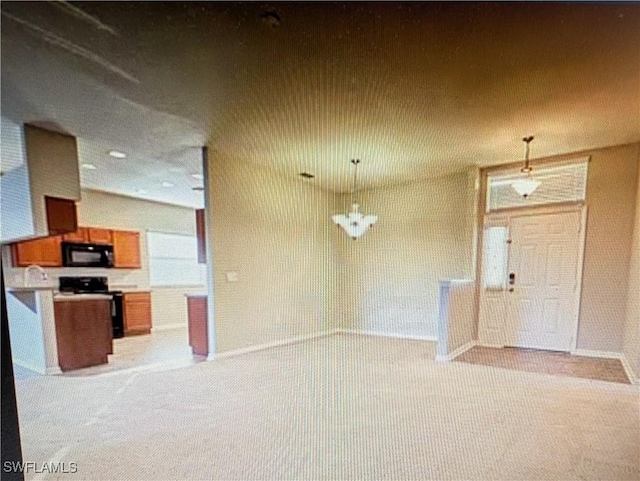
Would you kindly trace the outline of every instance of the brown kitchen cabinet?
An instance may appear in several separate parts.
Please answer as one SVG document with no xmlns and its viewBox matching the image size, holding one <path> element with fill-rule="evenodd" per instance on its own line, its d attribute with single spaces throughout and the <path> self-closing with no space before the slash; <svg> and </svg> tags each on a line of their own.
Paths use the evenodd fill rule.
<svg viewBox="0 0 640 481">
<path fill-rule="evenodd" d="M 73 232 L 77 229 L 77 212 L 75 200 L 45 196 L 45 205 L 47 220 L 47 224 L 49 235 L 56 235 Z"/>
<path fill-rule="evenodd" d="M 90 228 L 87 228 L 88 232 L 88 239 L 89 243 L 96 244 L 100 244 L 111 245 L 113 241 L 112 231 L 108 229 L 88 227 Z"/>
<path fill-rule="evenodd" d="M 194 355 L 208 356 L 208 338 L 207 315 L 207 297 L 204 295 L 187 295 L 188 321 L 188 328 L 189 344 Z"/>
<path fill-rule="evenodd" d="M 61 236 L 49 237 L 16 243 L 11 245 L 13 263 L 14 267 L 25 267 L 35 264 L 44 267 L 62 267 Z"/>
<path fill-rule="evenodd" d="M 196 225 L 197 253 L 198 263 L 206 264 L 206 230 L 205 213 L 205 209 L 195 209 Z"/>
<path fill-rule="evenodd" d="M 82 227 L 78 227 L 76 231 L 71 233 L 68 233 L 62 236 L 62 240 L 65 242 L 81 243 L 85 243 L 89 242 L 89 229 Z"/>
<path fill-rule="evenodd" d="M 21 242 L 12 244 L 13 267 L 24 267 L 35 264 L 45 267 L 62 267 L 61 242 L 86 243 L 113 245 L 114 257 L 114 267 L 120 268 L 138 269 L 142 268 L 140 242 L 140 233 L 135 231 L 114 230 L 94 227 L 76 227 L 73 232 L 69 232 L 59 236 L 54 236 Z"/>
<path fill-rule="evenodd" d="M 131 292 L 129 293 L 124 293 L 123 299 L 124 311 L 124 329 L 125 335 L 142 334 L 149 334 L 152 326 L 151 292 Z"/>
<path fill-rule="evenodd" d="M 133 231 L 126 231 L 115 230 L 111 231 L 114 254 L 114 267 L 119 268 L 141 268 L 140 233 Z"/>
<path fill-rule="evenodd" d="M 97 300 L 55 300 L 54 305 L 54 314 L 59 367 L 63 371 L 67 371 L 107 363 L 109 354 L 113 352 L 112 335 L 111 302 L 108 298 Z"/>
</svg>

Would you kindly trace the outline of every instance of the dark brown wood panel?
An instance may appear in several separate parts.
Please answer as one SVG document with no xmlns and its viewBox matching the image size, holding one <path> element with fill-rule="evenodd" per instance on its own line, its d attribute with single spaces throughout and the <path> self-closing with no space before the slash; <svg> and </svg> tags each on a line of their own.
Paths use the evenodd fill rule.
<svg viewBox="0 0 640 481">
<path fill-rule="evenodd" d="M 188 324 L 189 344 L 192 348 L 193 355 L 208 356 L 208 339 L 207 316 L 207 298 L 204 296 L 187 296 L 188 316 Z"/>
<path fill-rule="evenodd" d="M 205 213 L 205 209 L 196 209 L 195 213 L 196 217 L 196 229 L 197 247 L 198 263 L 206 263 L 207 256 L 206 253 L 206 230 Z"/>
<path fill-rule="evenodd" d="M 149 334 L 152 326 L 151 294 L 147 292 L 142 293 L 124 293 L 124 324 L 125 334 Z"/>
<path fill-rule="evenodd" d="M 64 371 L 108 363 L 108 354 L 112 352 L 112 326 L 110 300 L 55 301 L 54 305 L 56 337 L 60 369 Z"/>
<path fill-rule="evenodd" d="M 44 267 L 62 267 L 61 237 L 55 236 L 16 243 L 11 245 L 13 265 L 16 267 L 25 267 L 35 264 Z"/>
<path fill-rule="evenodd" d="M 77 221 L 76 203 L 74 200 L 45 196 L 45 200 L 48 230 L 50 235 L 56 235 L 75 232 L 78 228 Z"/>
</svg>

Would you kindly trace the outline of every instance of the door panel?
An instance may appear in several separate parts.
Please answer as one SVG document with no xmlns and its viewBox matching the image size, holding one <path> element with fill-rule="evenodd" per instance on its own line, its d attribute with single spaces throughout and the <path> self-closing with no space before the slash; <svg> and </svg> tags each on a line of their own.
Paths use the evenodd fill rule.
<svg viewBox="0 0 640 481">
<path fill-rule="evenodd" d="M 509 271 L 515 273 L 515 282 L 512 290 L 508 291 L 507 312 L 505 327 L 505 341 L 507 345 L 544 349 L 566 351 L 570 350 L 575 316 L 574 307 L 574 299 L 577 282 L 578 268 L 577 264 L 581 238 L 580 234 L 581 216 L 580 211 L 548 215 L 515 217 L 510 220 L 511 244 Z"/>
</svg>

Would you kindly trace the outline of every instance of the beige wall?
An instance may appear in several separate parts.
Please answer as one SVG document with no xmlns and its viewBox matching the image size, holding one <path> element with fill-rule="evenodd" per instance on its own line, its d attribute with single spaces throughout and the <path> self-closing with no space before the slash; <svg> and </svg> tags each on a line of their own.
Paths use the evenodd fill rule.
<svg viewBox="0 0 640 481">
<path fill-rule="evenodd" d="M 350 239 L 329 220 L 332 214 L 346 210 L 350 196 L 330 194 L 302 181 L 226 159 L 211 158 L 210 196 L 215 280 L 214 284 L 217 352 L 224 352 L 339 328 L 435 339 L 438 313 L 438 281 L 445 279 L 474 279 L 475 170 L 423 182 L 364 191 L 358 195 L 363 212 L 379 215 L 379 224 L 357 242 Z M 629 265 L 638 176 L 638 144 L 578 153 L 592 156 L 586 196 L 590 215 L 587 226 L 578 349 L 621 352 L 627 311 Z M 238 282 L 227 282 L 226 272 L 237 272 Z"/>
<path fill-rule="evenodd" d="M 628 293 L 629 263 L 631 256 L 640 144 L 632 144 L 593 151 L 588 153 L 591 157 L 589 168 L 586 199 L 588 212 L 578 339 L 578 349 L 614 352 L 622 352 Z"/>
<path fill-rule="evenodd" d="M 631 260 L 629 264 L 629 277 L 628 294 L 626 310 L 626 322 L 623 347 L 623 353 L 630 368 L 634 371 L 633 374 L 636 379 L 640 378 L 640 168 L 638 174 L 638 184 L 636 198 L 635 209 L 634 232 L 633 236 Z"/>
<path fill-rule="evenodd" d="M 195 235 L 195 214 L 193 209 L 137 199 L 89 190 L 82 190 L 82 199 L 78 204 L 78 225 L 106 227 L 115 229 L 134 230 L 141 232 L 140 238 L 142 257 L 142 269 L 110 269 L 66 268 L 46 269 L 49 275 L 49 283 L 53 286 L 58 286 L 58 276 L 108 276 L 110 287 L 114 289 L 139 288 L 146 289 L 150 288 L 148 262 L 146 244 L 146 234 L 148 230 L 181 234 Z M 205 286 L 189 286 L 191 287 L 152 288 L 152 318 L 154 328 L 182 324 L 186 326 L 186 304 L 185 293 L 205 291 Z M 5 277 L 8 286 L 20 286 L 23 279 L 23 269 L 8 267 Z M 11 266 L 10 261 L 2 265 Z"/>
<path fill-rule="evenodd" d="M 212 239 L 214 267 L 214 299 L 216 352 L 220 353 L 327 331 L 332 328 L 333 304 L 336 277 L 333 273 L 333 252 L 330 238 L 337 234 L 328 227 L 334 197 L 300 178 L 287 179 L 271 172 L 228 159 L 216 157 L 215 151 L 210 151 L 208 174 L 209 178 L 210 234 Z M 226 277 L 228 272 L 237 273 L 237 282 L 229 282 Z"/>
<path fill-rule="evenodd" d="M 379 216 L 379 224 L 358 241 L 343 239 L 340 246 L 343 260 L 346 264 L 344 285 L 349 286 L 342 301 L 345 315 L 339 326 L 348 329 L 435 339 L 437 326 L 439 281 L 445 279 L 474 278 L 473 255 L 475 189 L 473 187 L 474 171 L 421 182 L 365 191 L 358 195 L 364 213 L 374 213 Z"/>
</svg>

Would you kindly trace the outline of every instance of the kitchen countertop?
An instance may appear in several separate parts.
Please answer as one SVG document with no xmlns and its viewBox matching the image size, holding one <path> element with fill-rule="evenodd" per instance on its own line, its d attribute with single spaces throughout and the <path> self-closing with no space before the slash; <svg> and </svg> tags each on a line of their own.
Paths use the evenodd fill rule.
<svg viewBox="0 0 640 481">
<path fill-rule="evenodd" d="M 55 302 L 62 301 L 75 301 L 98 300 L 111 300 L 113 296 L 105 294 L 91 294 L 87 293 L 83 294 L 61 294 L 59 293 L 53 296 Z"/>
<path fill-rule="evenodd" d="M 188 294 L 184 294 L 186 298 L 193 297 L 207 297 L 209 296 L 205 293 L 186 293 Z"/>
<path fill-rule="evenodd" d="M 7 291 L 12 292 L 22 292 L 45 291 L 56 291 L 58 287 L 52 286 L 29 286 L 13 287 L 7 286 Z"/>
</svg>

